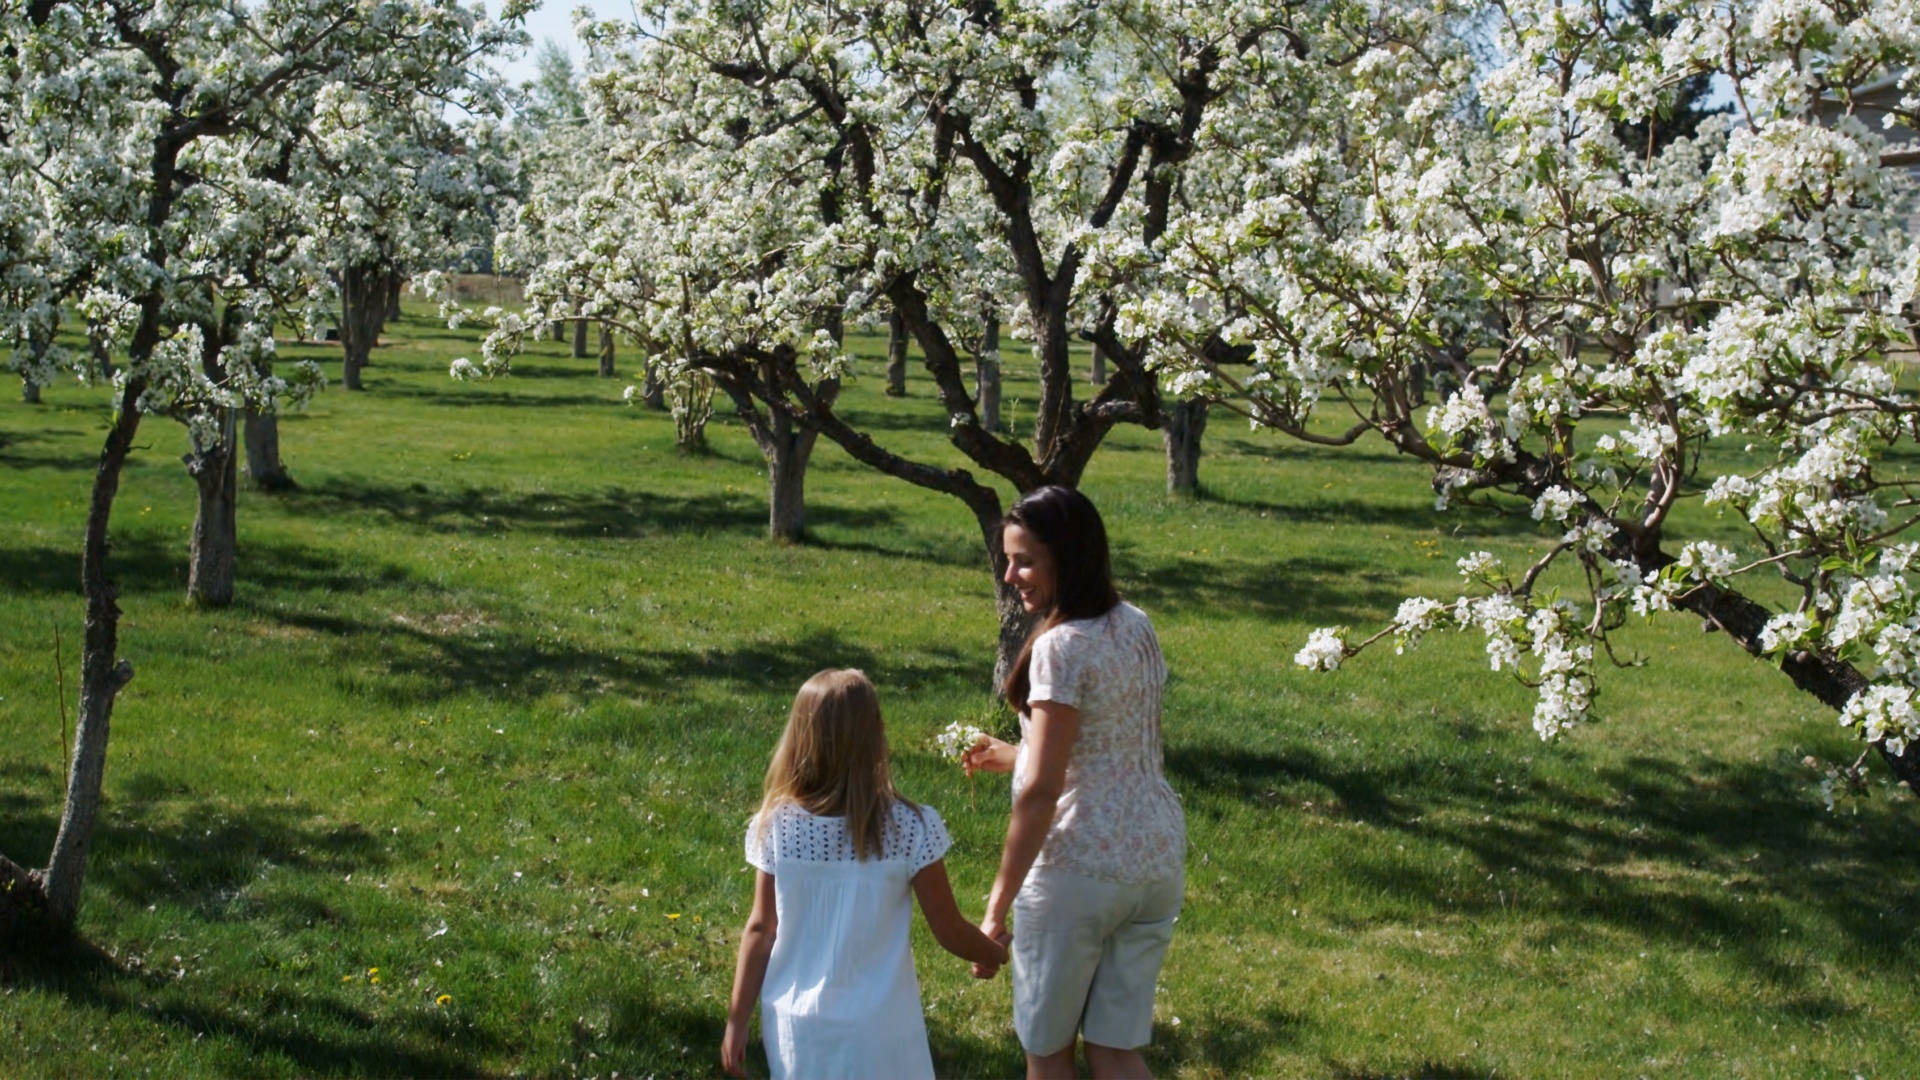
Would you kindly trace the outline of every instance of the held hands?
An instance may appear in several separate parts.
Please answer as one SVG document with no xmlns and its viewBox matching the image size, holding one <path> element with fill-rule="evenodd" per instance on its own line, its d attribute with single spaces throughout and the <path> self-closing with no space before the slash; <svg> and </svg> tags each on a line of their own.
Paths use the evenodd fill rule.
<svg viewBox="0 0 1920 1080">
<path fill-rule="evenodd" d="M 963 753 L 961 762 L 967 776 L 972 777 L 976 771 L 993 772 L 1009 772 L 1013 770 L 1017 753 L 1015 748 L 1010 743 L 982 734 L 977 742 Z"/>
<path fill-rule="evenodd" d="M 1011 961 L 1007 950 L 1012 940 L 1012 935 L 1005 929 L 1003 921 L 990 917 L 982 922 L 980 929 L 984 935 L 1001 946 L 1001 962 L 993 965 L 977 963 L 971 965 L 972 977 L 983 980 L 989 980 L 995 977 L 1002 966 Z"/>
</svg>

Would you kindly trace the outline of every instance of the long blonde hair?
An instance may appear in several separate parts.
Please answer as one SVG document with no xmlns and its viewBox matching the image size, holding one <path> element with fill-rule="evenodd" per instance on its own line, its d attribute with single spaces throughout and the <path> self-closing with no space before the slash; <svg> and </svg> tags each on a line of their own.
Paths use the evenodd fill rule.
<svg viewBox="0 0 1920 1080">
<path fill-rule="evenodd" d="M 894 789 L 884 725 L 875 688 L 863 672 L 855 669 L 831 669 L 818 672 L 800 688 L 791 710 L 789 720 L 767 770 L 757 826 L 763 829 L 771 822 L 771 811 L 789 803 L 815 815 L 844 817 L 849 838 L 859 859 L 882 856 L 884 839 L 895 802 L 918 808 Z"/>
</svg>

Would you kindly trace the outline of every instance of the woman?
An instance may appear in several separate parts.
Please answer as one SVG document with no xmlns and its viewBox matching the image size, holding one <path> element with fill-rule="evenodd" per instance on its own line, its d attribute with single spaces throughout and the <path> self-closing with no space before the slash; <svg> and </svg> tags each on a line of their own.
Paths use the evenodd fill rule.
<svg viewBox="0 0 1920 1080">
<path fill-rule="evenodd" d="M 1160 713 L 1165 667 L 1151 623 L 1143 612 L 1121 600 L 1112 583 L 1107 537 L 1099 513 L 1086 497 L 1071 489 L 1045 486 L 1020 499 L 1003 522 L 1006 581 L 1018 591 L 1023 608 L 1040 620 L 1008 677 L 1004 692 L 1022 720 L 1019 747 L 985 737 L 962 759 L 966 769 L 1013 773 L 1014 802 L 1002 859 L 981 929 L 1004 942 L 1011 911 L 1015 1024 L 1032 1078 L 1074 1077 L 1075 1038 L 1083 1039 L 1089 1068 L 1096 1078 L 1150 1076 L 1139 1049 L 1150 1042 L 1154 988 L 1183 898 L 1184 822 L 1180 804 L 1162 774 Z"/>
</svg>

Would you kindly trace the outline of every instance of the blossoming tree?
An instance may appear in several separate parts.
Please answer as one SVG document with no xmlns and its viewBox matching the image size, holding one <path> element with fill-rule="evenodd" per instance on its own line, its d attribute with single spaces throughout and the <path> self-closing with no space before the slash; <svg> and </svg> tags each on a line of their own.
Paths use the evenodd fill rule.
<svg viewBox="0 0 1920 1080">
<path fill-rule="evenodd" d="M 1069 6 L 1022 2 L 842 6 L 775 0 L 763 4 L 643 4 L 639 26 L 599 28 L 622 57 L 594 86 L 597 110 L 619 145 L 605 181 L 573 204 L 584 248 L 531 274 L 535 311 L 501 316 L 482 365 L 455 366 L 464 373 L 503 369 L 520 336 L 554 316 L 552 297 L 585 296 L 588 311 L 662 346 L 670 363 L 703 371 L 727 393 L 768 457 L 774 533 L 794 526 L 805 443 L 818 432 L 873 469 L 960 499 L 974 514 L 997 577 L 1002 482 L 1024 492 L 1049 483 L 1075 485 L 1114 423 L 1160 424 L 1160 395 L 1138 342 L 1115 333 L 1116 308 L 1084 276 L 1089 248 L 1104 235 L 1149 245 L 1190 210 L 1180 192 L 1198 132 L 1223 108 L 1289 109 L 1309 37 L 1369 39 L 1370 8 L 1340 3 L 1224 4 L 1153 0 Z M 894 312 L 919 344 L 934 392 L 926 396 L 965 460 L 993 478 L 904 456 L 836 412 L 833 389 L 847 370 L 838 332 L 847 323 L 874 324 Z M 1001 322 L 1030 345 L 1040 373 L 1032 440 L 990 430 L 962 368 L 969 338 L 984 358 Z M 1075 337 L 1101 343 L 1115 375 L 1087 399 L 1078 398 L 1068 350 Z M 1000 590 L 1002 667 L 1026 633 L 1016 596 Z"/>
<path fill-rule="evenodd" d="M 1589 717 L 1597 665 L 1626 619 L 1684 610 L 1836 710 L 1908 783 L 1920 779 L 1919 673 L 1912 480 L 1887 455 L 1916 434 L 1920 406 L 1894 353 L 1909 346 L 1920 253 L 1911 225 L 1913 153 L 1900 144 L 1920 119 L 1920 12 L 1901 0 L 1778 0 L 1657 5 L 1659 19 L 1623 20 L 1605 3 L 1500 0 L 1481 22 L 1496 60 L 1476 64 L 1449 19 L 1433 18 L 1422 41 L 1371 49 L 1346 69 L 1315 71 L 1324 88 L 1292 132 L 1248 130 L 1238 141 L 1238 183 L 1254 197 L 1226 220 L 1176 224 L 1157 246 L 1110 256 L 1135 274 L 1118 326 L 1160 343 L 1164 377 L 1272 428 L 1317 441 L 1344 443 L 1375 434 L 1431 470 L 1440 507 L 1521 499 L 1554 542 L 1532 565 L 1509 568 L 1485 552 L 1460 561 L 1469 587 L 1456 599 L 1410 598 L 1381 631 L 1361 640 L 1342 626 L 1315 631 L 1297 661 L 1324 670 L 1384 638 L 1403 650 L 1442 626 L 1484 634 L 1489 662 L 1538 688 L 1534 727 L 1550 739 Z M 1678 89 L 1705 75 L 1716 78 L 1735 108 L 1684 138 L 1661 139 Z M 1731 547 L 1687 533 L 1671 515 L 1687 499 L 1741 522 L 1746 541 Z M 1199 310 L 1232 315 L 1225 340 L 1251 348 L 1250 368 L 1214 364 L 1197 348 Z M 1457 391 L 1424 412 L 1414 402 L 1421 371 L 1450 371 Z M 1796 598 L 1782 608 L 1756 601 L 1744 581 L 1759 573 L 1784 578 Z"/>
<path fill-rule="evenodd" d="M 268 0 L 240 6 L 217 0 L 183 0 L 163 5 L 117 0 L 70 3 L 36 0 L 0 8 L 0 169 L 7 195 L 3 330 L 12 349 L 28 348 L 27 377 L 48 378 L 63 361 L 90 378 L 93 360 L 34 348 L 36 334 L 69 305 L 126 357 L 112 377 L 114 404 L 89 502 L 82 554 L 82 588 L 86 610 L 78 720 L 65 804 L 47 866 L 30 870 L 0 855 L 0 911 L 37 910 L 50 927 L 65 928 L 77 915 L 104 773 L 112 705 L 134 671 L 119 655 L 117 589 L 108 576 L 108 530 L 118 483 L 144 415 L 173 415 L 187 424 L 195 450 L 232 438 L 231 410 L 246 403 L 268 408 L 301 398 L 318 380 L 267 374 L 276 305 L 265 281 L 238 270 L 230 258 L 271 248 L 252 232 L 272 224 L 276 215 L 237 213 L 242 199 L 264 208 L 275 180 L 260 156 L 287 136 L 281 105 L 341 84 L 411 95 L 427 88 L 460 86 L 475 53 L 515 35 L 448 0 Z M 218 303 L 218 346 L 207 335 L 210 297 Z"/>
</svg>

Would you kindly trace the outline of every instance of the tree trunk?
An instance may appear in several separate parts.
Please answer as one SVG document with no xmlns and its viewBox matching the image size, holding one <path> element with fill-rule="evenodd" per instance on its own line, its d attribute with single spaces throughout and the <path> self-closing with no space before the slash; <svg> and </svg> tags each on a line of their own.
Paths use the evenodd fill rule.
<svg viewBox="0 0 1920 1080">
<path fill-rule="evenodd" d="M 250 405 L 244 412 L 244 445 L 250 482 L 255 489 L 268 492 L 291 490 L 297 486 L 281 461 L 276 412 L 260 412 Z"/>
<path fill-rule="evenodd" d="M 1093 386 L 1104 386 L 1107 382 L 1106 359 L 1104 351 L 1098 343 L 1093 345 L 1091 356 L 1090 381 Z"/>
<path fill-rule="evenodd" d="M 349 267 L 342 273 L 340 285 L 342 310 L 340 333 L 343 350 L 343 383 L 348 390 L 363 390 L 361 371 L 369 364 L 371 350 L 375 347 L 385 309 L 385 274 L 374 267 Z"/>
<path fill-rule="evenodd" d="M 91 376 L 104 384 L 111 383 L 114 373 L 112 358 L 104 330 L 95 322 L 89 321 L 87 325 L 88 343 L 93 362 Z"/>
<path fill-rule="evenodd" d="M 806 472 L 818 435 L 816 431 L 798 424 L 784 411 L 774 411 L 771 416 L 771 428 L 762 447 L 768 468 L 770 512 L 769 517 L 769 538 L 795 544 L 802 540 L 805 523 L 805 498 L 804 491 Z"/>
<path fill-rule="evenodd" d="M 601 320 L 598 324 L 598 345 L 599 375 L 604 378 L 615 377 L 616 346 L 614 333 L 611 324 Z"/>
<path fill-rule="evenodd" d="M 553 319 L 548 322 L 552 342 L 561 343 L 566 340 L 566 321 L 559 319 Z"/>
<path fill-rule="evenodd" d="M 1198 472 L 1201 455 L 1202 438 L 1208 418 L 1208 403 L 1202 399 L 1173 400 L 1164 408 L 1162 432 L 1167 464 L 1167 490 L 1170 495 L 1189 497 L 1196 496 L 1199 491 Z"/>
<path fill-rule="evenodd" d="M 889 334 L 887 347 L 886 383 L 885 394 L 891 397 L 900 397 L 906 395 L 906 371 L 908 344 L 908 332 L 903 315 L 896 308 L 889 317 Z"/>
<path fill-rule="evenodd" d="M 715 389 L 713 381 L 705 374 L 695 371 L 669 388 L 670 410 L 676 424 L 676 445 L 683 453 L 696 453 L 706 450 L 705 429 L 712 414 Z"/>
<path fill-rule="evenodd" d="M 664 381 L 660 376 L 656 365 L 648 361 L 642 387 L 642 398 L 647 407 L 661 411 L 667 410 Z"/>
<path fill-rule="evenodd" d="M 406 279 L 397 271 L 387 274 L 384 318 L 384 322 L 397 322 L 402 316 L 402 299 Z"/>
<path fill-rule="evenodd" d="M 202 607 L 225 607 L 233 600 L 236 547 L 237 459 L 235 409 L 225 410 L 219 441 L 210 447 L 196 447 L 182 459 L 198 488 L 198 505 L 191 535 L 188 600 Z"/>
<path fill-rule="evenodd" d="M 40 404 L 42 400 L 41 388 L 38 383 L 28 380 L 23 381 L 22 398 L 23 402 L 29 404 Z"/>
<path fill-rule="evenodd" d="M 55 930 L 69 929 L 77 918 L 87 862 L 103 784 L 112 710 L 117 693 L 133 678 L 133 667 L 117 656 L 117 587 L 105 574 L 112 503 L 141 419 L 138 403 L 148 384 L 143 377 L 128 380 L 104 446 L 91 494 L 82 558 L 82 588 L 86 606 L 85 638 L 82 652 L 80 696 L 74 746 L 62 816 L 46 870 L 29 873 L 0 856 L 0 877 L 10 886 L 0 893 L 15 911 L 38 907 Z M 138 348 L 157 339 L 151 310 L 136 340 L 136 356 L 148 354 Z"/>
<path fill-rule="evenodd" d="M 997 317 L 989 317 L 984 328 L 981 352 L 976 358 L 976 407 L 979 413 L 981 424 L 987 431 L 997 433 L 1002 430 L 1001 413 L 1001 371 L 999 355 L 1000 324 Z"/>
<path fill-rule="evenodd" d="M 572 357 L 576 359 L 585 359 L 588 355 L 588 335 L 589 319 L 580 317 L 573 320 L 572 347 Z"/>
</svg>

